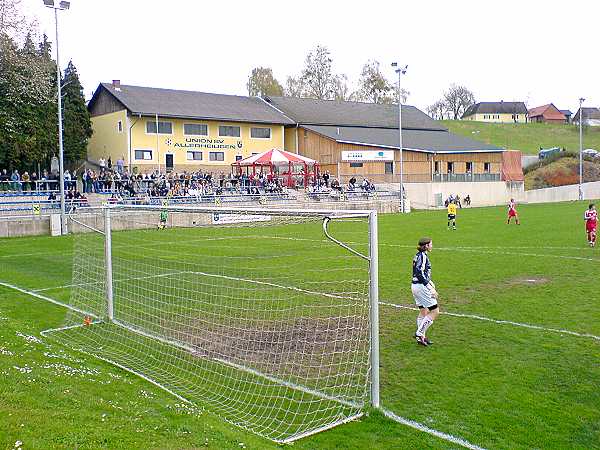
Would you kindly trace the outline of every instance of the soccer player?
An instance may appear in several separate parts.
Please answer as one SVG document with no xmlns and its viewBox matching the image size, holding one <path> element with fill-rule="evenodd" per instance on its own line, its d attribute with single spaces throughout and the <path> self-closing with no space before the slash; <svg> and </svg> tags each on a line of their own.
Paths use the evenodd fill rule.
<svg viewBox="0 0 600 450">
<path fill-rule="evenodd" d="M 595 204 L 591 203 L 593 204 L 589 204 L 588 210 L 585 211 L 584 216 L 585 223 L 588 242 L 591 247 L 595 246 L 596 237 L 597 219 L 597 212 L 595 208 Z"/>
<path fill-rule="evenodd" d="M 520 224 L 518 216 L 516 209 L 516 204 L 513 198 L 511 198 L 509 203 L 508 206 L 508 215 L 507 224 L 510 224 L 511 218 L 515 217 L 515 223 L 520 226 Z"/>
<path fill-rule="evenodd" d="M 421 238 L 418 243 L 417 252 L 413 260 L 413 273 L 411 290 L 416 304 L 419 308 L 419 314 L 416 320 L 417 326 L 415 334 L 416 341 L 419 345 L 426 346 L 432 345 L 432 343 L 426 336 L 426 332 L 433 322 L 439 315 L 438 296 L 435 286 L 431 279 L 431 266 L 428 255 L 432 248 L 432 242 L 431 238 Z"/>
<path fill-rule="evenodd" d="M 456 221 L 457 207 L 455 201 L 450 201 L 447 208 L 448 215 L 448 219 L 447 226 L 449 231 L 451 224 L 452 222 L 452 229 L 456 231 Z"/>
<path fill-rule="evenodd" d="M 167 223 L 168 217 L 168 212 L 167 210 L 163 210 L 160 214 L 160 222 L 158 226 L 159 231 L 160 230 L 165 229 Z"/>
</svg>

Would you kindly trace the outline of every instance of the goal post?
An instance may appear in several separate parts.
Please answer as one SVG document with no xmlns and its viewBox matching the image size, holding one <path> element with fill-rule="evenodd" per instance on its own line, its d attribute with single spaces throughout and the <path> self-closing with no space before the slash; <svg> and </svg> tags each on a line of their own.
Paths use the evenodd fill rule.
<svg viewBox="0 0 600 450">
<path fill-rule="evenodd" d="M 174 395 L 213 412 L 233 424 L 277 442 L 290 442 L 362 416 L 366 405 L 379 406 L 378 281 L 377 212 L 359 210 L 317 210 L 175 206 L 113 206 L 91 209 L 74 217 L 70 228 L 74 235 L 73 272 L 70 307 L 64 327 L 44 333 L 66 345 L 115 364 L 138 375 Z"/>
</svg>

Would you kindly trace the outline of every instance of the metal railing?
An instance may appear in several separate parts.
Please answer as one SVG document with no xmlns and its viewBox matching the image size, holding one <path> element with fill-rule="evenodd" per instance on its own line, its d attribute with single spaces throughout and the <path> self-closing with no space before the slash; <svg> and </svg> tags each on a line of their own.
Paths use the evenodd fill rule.
<svg viewBox="0 0 600 450">
<path fill-rule="evenodd" d="M 0 182 L 0 195 L 27 195 L 46 194 L 51 191 L 58 192 L 59 190 L 59 180 L 46 180 L 24 181 L 23 180 L 15 181 L 10 180 L 5 182 L 4 180 Z M 76 184 L 75 180 L 65 181 L 65 188 L 75 188 Z"/>
</svg>

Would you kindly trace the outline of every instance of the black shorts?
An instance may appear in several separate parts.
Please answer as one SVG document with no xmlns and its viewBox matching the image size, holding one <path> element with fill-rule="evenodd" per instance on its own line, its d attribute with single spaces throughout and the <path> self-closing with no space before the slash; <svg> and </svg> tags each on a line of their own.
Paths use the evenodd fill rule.
<svg viewBox="0 0 600 450">
<path fill-rule="evenodd" d="M 455 214 L 448 214 L 448 220 L 453 220 L 457 217 L 456 216 Z"/>
</svg>

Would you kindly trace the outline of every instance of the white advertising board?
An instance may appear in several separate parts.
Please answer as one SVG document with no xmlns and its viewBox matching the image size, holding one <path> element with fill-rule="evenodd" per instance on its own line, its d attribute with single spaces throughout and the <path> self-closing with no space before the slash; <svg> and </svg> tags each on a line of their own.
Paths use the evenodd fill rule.
<svg viewBox="0 0 600 450">
<path fill-rule="evenodd" d="M 394 161 L 394 150 L 368 150 L 366 151 L 342 151 L 342 161 Z"/>
<path fill-rule="evenodd" d="M 218 212 L 213 213 L 211 218 L 213 224 L 231 224 L 236 223 L 259 222 L 263 222 L 270 221 L 272 217 L 265 215 L 237 214 L 218 213 Z"/>
</svg>

